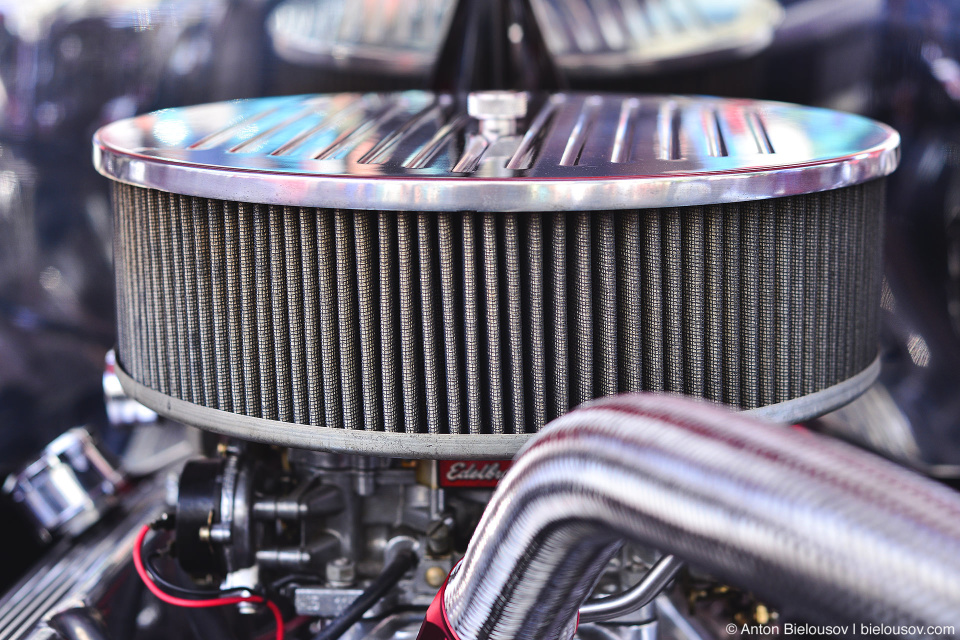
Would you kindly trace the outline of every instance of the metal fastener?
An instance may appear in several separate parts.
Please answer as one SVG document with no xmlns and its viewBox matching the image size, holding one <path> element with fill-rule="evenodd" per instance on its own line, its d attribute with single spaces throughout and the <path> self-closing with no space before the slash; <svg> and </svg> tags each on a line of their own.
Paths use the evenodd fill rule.
<svg viewBox="0 0 960 640">
<path fill-rule="evenodd" d="M 427 568 L 424 575 L 425 580 L 428 585 L 432 587 L 437 588 L 443 583 L 446 577 L 446 574 L 442 568 L 438 566 L 432 566 Z"/>
<path fill-rule="evenodd" d="M 473 92 L 468 95 L 467 107 L 468 115 L 480 121 L 480 133 L 487 137 L 497 137 L 516 134 L 517 120 L 526 116 L 527 110 L 527 93 L 511 91 L 484 91 L 482 92 Z"/>
<path fill-rule="evenodd" d="M 346 557 L 339 557 L 327 563 L 325 570 L 326 579 L 331 586 L 338 587 L 347 587 L 352 585 L 355 580 L 355 565 L 353 561 Z"/>
</svg>

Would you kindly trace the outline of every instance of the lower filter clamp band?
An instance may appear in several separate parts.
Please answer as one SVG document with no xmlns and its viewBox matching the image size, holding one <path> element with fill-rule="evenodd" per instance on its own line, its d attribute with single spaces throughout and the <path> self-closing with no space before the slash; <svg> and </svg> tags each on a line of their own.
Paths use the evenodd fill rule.
<svg viewBox="0 0 960 640">
<path fill-rule="evenodd" d="M 512 458 L 533 434 L 438 434 L 370 431 L 324 427 L 257 418 L 201 406 L 164 394 L 135 382 L 118 362 L 116 373 L 126 393 L 132 398 L 167 417 L 202 429 L 237 438 L 303 449 L 393 457 L 437 459 L 493 459 L 500 460 Z M 879 355 L 870 365 L 857 374 L 831 387 L 787 401 L 747 410 L 748 414 L 773 421 L 787 423 L 801 422 L 827 413 L 846 404 L 861 394 L 874 383 L 880 371 Z"/>
</svg>

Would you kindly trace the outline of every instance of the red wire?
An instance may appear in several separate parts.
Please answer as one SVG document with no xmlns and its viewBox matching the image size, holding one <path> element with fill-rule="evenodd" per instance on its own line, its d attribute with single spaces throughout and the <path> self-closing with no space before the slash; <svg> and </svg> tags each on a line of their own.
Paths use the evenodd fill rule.
<svg viewBox="0 0 960 640">
<path fill-rule="evenodd" d="M 142 558 L 142 546 L 150 527 L 147 525 L 142 528 L 137 537 L 133 549 L 133 562 L 138 574 L 150 592 L 160 600 L 171 605 L 187 608 L 204 608 L 228 605 L 244 602 L 263 603 L 270 609 L 276 622 L 276 640 L 284 640 L 284 628 L 282 615 L 277 604 L 258 595 L 242 596 L 236 596 L 198 600 L 193 600 L 176 597 L 161 590 L 150 578 L 144 566 Z"/>
</svg>

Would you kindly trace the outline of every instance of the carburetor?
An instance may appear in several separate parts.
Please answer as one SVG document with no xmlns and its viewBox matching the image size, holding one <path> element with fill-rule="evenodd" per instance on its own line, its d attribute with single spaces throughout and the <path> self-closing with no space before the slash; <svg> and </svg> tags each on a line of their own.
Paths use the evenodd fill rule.
<svg viewBox="0 0 960 640">
<path fill-rule="evenodd" d="M 175 517 L 176 556 L 181 567 L 195 579 L 224 586 L 262 584 L 270 586 L 290 599 L 298 615 L 336 618 L 362 591 L 361 586 L 393 563 L 404 568 L 398 579 L 400 588 L 390 592 L 391 598 L 379 606 L 379 611 L 395 606 L 427 606 L 456 559 L 454 531 L 468 531 L 478 518 L 486 501 L 476 495 L 456 497 L 451 505 L 445 504 L 443 491 L 434 482 L 435 463 L 325 453 L 295 449 L 281 450 L 239 442 L 221 447 L 218 457 L 189 461 L 180 475 Z M 406 579 L 399 580 L 412 567 L 419 568 Z"/>
</svg>

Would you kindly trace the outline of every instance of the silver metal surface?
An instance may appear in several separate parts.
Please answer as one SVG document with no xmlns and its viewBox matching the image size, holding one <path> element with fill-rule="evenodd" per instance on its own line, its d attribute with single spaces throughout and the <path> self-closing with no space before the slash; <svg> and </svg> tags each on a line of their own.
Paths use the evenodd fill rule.
<svg viewBox="0 0 960 640">
<path fill-rule="evenodd" d="M 507 91 L 481 91 L 469 93 L 467 101 L 467 111 L 469 116 L 478 120 L 480 134 L 496 143 L 498 138 L 516 135 L 517 121 L 527 115 L 528 103 L 528 96 L 527 92 Z M 472 166 L 483 157 L 478 155 L 475 160 L 472 158 L 468 166 Z M 462 170 L 460 166 L 465 165 L 463 157 L 454 170 Z M 481 148 L 485 151 L 488 144 L 484 144 Z M 511 148 L 515 149 L 516 144 L 510 144 Z"/>
<path fill-rule="evenodd" d="M 623 615 L 631 613 L 651 603 L 665 588 L 683 566 L 683 561 L 671 555 L 665 555 L 660 558 L 637 585 L 623 593 L 610 596 L 605 598 L 587 601 L 579 610 L 579 619 L 581 623 L 613 620 Z"/>
<path fill-rule="evenodd" d="M 702 97 L 563 94 L 530 96 L 528 117 L 520 121 L 516 134 L 491 139 L 476 135 L 481 124 L 450 96 L 408 91 L 395 94 L 348 94 L 266 98 L 164 110 L 104 126 L 95 136 L 94 159 L 99 172 L 121 182 L 180 194 L 227 200 L 302 207 L 431 211 L 554 211 L 627 209 L 727 203 L 817 192 L 865 182 L 893 172 L 899 160 L 899 135 L 886 125 L 855 115 L 780 103 Z"/>
<path fill-rule="evenodd" d="M 673 554 L 723 581 L 748 590 L 804 619 L 835 623 L 854 623 L 866 619 L 889 625 L 950 625 L 960 607 L 960 499 L 951 489 L 849 445 L 819 435 L 765 423 L 689 399 L 649 394 L 630 394 L 594 401 L 554 421 L 527 445 L 498 486 L 459 565 L 450 576 L 443 598 L 451 628 L 460 638 L 565 640 L 573 636 L 578 612 L 604 567 L 625 538 Z"/>
<path fill-rule="evenodd" d="M 39 458 L 18 472 L 7 477 L 2 489 L 15 501 L 22 504 L 34 522 L 40 537 L 48 540 L 56 535 L 76 536 L 95 524 L 116 502 L 126 483 L 123 475 L 103 454 L 86 430 L 78 427 L 69 430 L 57 438 L 45 448 Z"/>
<path fill-rule="evenodd" d="M 294 589 L 294 607 L 298 615 L 333 618 L 342 614 L 363 592 L 363 588 L 337 588 L 322 586 L 302 586 Z M 369 617 L 375 617 L 389 611 L 397 605 L 397 592 L 393 591 L 377 603 L 370 611 Z"/>
<path fill-rule="evenodd" d="M 780 5 L 772 0 L 533 0 L 533 6 L 549 48 L 565 73 L 572 76 L 600 74 L 614 76 L 658 71 L 701 63 L 707 64 L 754 54 L 771 43 L 775 30 L 784 15 Z"/>
<path fill-rule="evenodd" d="M 654 72 L 748 56 L 769 46 L 784 12 L 775 0 L 534 0 L 532 4 L 548 47 L 562 71 L 574 77 L 589 74 L 618 75 Z M 377 0 L 350 2 L 342 0 L 288 0 L 279 4 L 271 13 L 266 24 L 276 53 L 285 61 L 327 68 L 360 71 L 386 71 L 401 76 L 427 75 L 434 64 L 455 5 L 451 0 L 416 0 L 399 3 Z"/>
<path fill-rule="evenodd" d="M 658 639 L 663 640 L 713 640 L 714 636 L 705 629 L 699 622 L 693 619 L 685 612 L 681 612 L 666 594 L 665 594 L 658 597 L 655 602 L 658 615 Z"/>
<path fill-rule="evenodd" d="M 448 553 L 432 556 L 427 554 L 429 532 L 439 516 L 432 507 L 442 490 L 418 483 L 418 470 L 411 468 L 391 468 L 389 460 L 364 456 L 336 456 L 297 449 L 290 451 L 287 460 L 296 487 L 291 495 L 297 495 L 301 488 L 315 492 L 315 496 L 337 492 L 341 509 L 320 509 L 297 521 L 284 517 L 286 531 L 299 531 L 306 541 L 299 547 L 308 551 L 319 548 L 323 538 L 339 541 L 339 551 L 332 546 L 321 550 L 309 573 L 315 577 L 303 576 L 288 587 L 284 594 L 292 599 L 297 614 L 329 618 L 337 616 L 368 586 L 368 579 L 378 575 L 402 552 L 411 552 L 419 556 L 418 566 L 389 591 L 367 615 L 379 617 L 399 608 L 426 607 L 435 597 L 438 585 L 425 582 L 424 573 L 432 571 L 445 577 L 458 557 Z M 278 511 L 259 509 L 259 520 L 268 530 L 276 526 Z M 363 495 L 357 479 L 367 477 L 376 491 Z M 271 499 L 262 495 L 261 502 Z"/>
<path fill-rule="evenodd" d="M 326 564 L 326 578 L 330 585 L 340 588 L 346 588 L 352 586 L 356 579 L 356 567 L 354 562 L 350 559 L 346 557 L 340 557 L 331 561 Z"/>
<path fill-rule="evenodd" d="M 400 2 L 385 0 L 289 0 L 276 5 L 267 19 L 266 26 L 275 51 L 281 58 L 290 62 L 332 68 L 386 72 L 397 75 L 427 75 L 432 67 L 447 28 L 454 4 L 449 0 L 420 0 Z"/>
<path fill-rule="evenodd" d="M 133 544 L 140 528 L 154 518 L 164 507 L 164 483 L 161 476 L 135 488 L 123 501 L 123 514 L 116 514 L 116 519 L 74 540 L 65 540 L 57 545 L 16 585 L 0 599 L 0 638 L 6 639 L 60 637 L 52 634 L 47 635 L 47 623 L 55 614 L 72 608 L 97 605 L 103 596 L 116 587 L 116 579 L 124 574 L 129 565 Z"/>
<path fill-rule="evenodd" d="M 256 418 L 205 407 L 169 396 L 137 382 L 118 366 L 117 374 L 126 392 L 133 398 L 175 420 L 197 427 L 246 440 L 263 442 L 301 449 L 408 458 L 449 459 L 510 459 L 534 434 L 442 434 L 366 431 L 360 439 L 355 431 Z M 790 423 L 803 421 L 823 414 L 845 404 L 868 388 L 875 380 L 881 368 L 878 357 L 862 372 L 834 386 L 791 400 L 745 411 L 747 415 Z"/>
<path fill-rule="evenodd" d="M 856 375 L 836 385 L 787 401 L 751 409 L 745 413 L 763 419 L 786 423 L 801 422 L 822 415 L 846 404 L 866 391 L 876 380 L 880 372 L 881 365 L 879 355 L 869 366 Z"/>
<path fill-rule="evenodd" d="M 406 611 L 381 617 L 363 618 L 342 636 L 343 640 L 416 640 L 424 616 L 422 611 Z M 658 634 L 658 622 L 649 622 L 641 625 L 598 625 L 584 622 L 578 629 L 578 633 L 575 637 L 581 640 L 655 640 L 663 637 Z M 707 636 L 686 632 L 693 629 L 688 626 L 677 628 L 671 626 L 672 635 L 668 636 L 668 640 L 712 640 Z M 47 640 L 47 638 L 38 638 L 35 640 Z"/>
<path fill-rule="evenodd" d="M 818 422 L 817 429 L 847 441 L 853 442 L 928 476 L 944 479 L 960 477 L 960 465 L 948 464 L 931 464 L 924 459 L 916 434 L 917 424 L 913 424 L 905 412 L 898 406 L 887 385 L 878 382 L 850 403 L 822 417 Z"/>
</svg>

